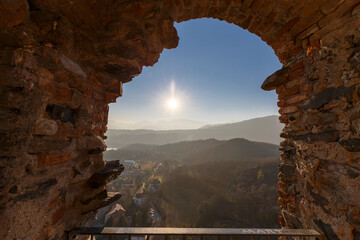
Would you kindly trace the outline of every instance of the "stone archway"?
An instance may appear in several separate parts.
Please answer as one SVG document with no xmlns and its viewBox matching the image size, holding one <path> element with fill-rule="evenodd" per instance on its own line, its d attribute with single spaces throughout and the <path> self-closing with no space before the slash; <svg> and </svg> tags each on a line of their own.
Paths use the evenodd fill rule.
<svg viewBox="0 0 360 240">
<path fill-rule="evenodd" d="M 360 235 L 359 175 L 360 129 L 359 87 L 360 77 L 360 5 L 358 0 L 311 1 L 259 0 L 180 0 L 124 1 L 120 0 L 88 1 L 7 0 L 0 3 L 1 125 L 1 188 L 0 209 L 1 235 L 3 239 L 23 238 L 38 239 L 62 239 L 65 231 L 80 224 L 95 210 L 118 199 L 120 195 L 108 196 L 105 184 L 122 172 L 122 166 L 116 162 L 105 164 L 102 158 L 108 111 L 108 104 L 122 94 L 122 85 L 141 72 L 142 67 L 155 64 L 163 48 L 173 48 L 177 46 L 178 38 L 172 23 L 203 17 L 210 17 L 236 24 L 256 34 L 274 49 L 284 67 L 269 77 L 262 86 L 266 90 L 277 90 L 280 121 L 286 124 L 282 134 L 283 140 L 279 181 L 279 203 L 282 208 L 279 220 L 283 227 L 315 228 L 323 232 L 328 239 L 357 239 Z"/>
</svg>

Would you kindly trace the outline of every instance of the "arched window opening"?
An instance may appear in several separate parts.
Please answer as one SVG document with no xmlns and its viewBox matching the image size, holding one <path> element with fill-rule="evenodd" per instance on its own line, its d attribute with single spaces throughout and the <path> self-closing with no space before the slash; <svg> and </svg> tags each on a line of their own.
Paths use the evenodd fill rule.
<svg viewBox="0 0 360 240">
<path fill-rule="evenodd" d="M 276 101 L 276 94 L 272 92 L 264 92 L 260 87 L 265 78 L 282 67 L 272 49 L 256 36 L 232 24 L 212 19 L 198 19 L 176 24 L 180 40 L 178 49 L 164 50 L 156 66 L 143 69 L 143 73 L 124 86 L 124 96 L 115 103 L 110 105 L 109 126 L 107 143 L 108 149 L 105 153 L 105 160 L 120 159 L 125 166 L 125 172 L 108 186 L 110 191 L 119 191 L 123 193 L 120 203 L 108 207 L 108 211 L 100 213 L 104 216 L 102 224 L 106 226 L 209 227 L 260 227 L 279 228 L 277 217 L 280 210 L 277 201 L 277 177 L 278 171 L 280 134 L 282 126 L 278 121 Z"/>
</svg>

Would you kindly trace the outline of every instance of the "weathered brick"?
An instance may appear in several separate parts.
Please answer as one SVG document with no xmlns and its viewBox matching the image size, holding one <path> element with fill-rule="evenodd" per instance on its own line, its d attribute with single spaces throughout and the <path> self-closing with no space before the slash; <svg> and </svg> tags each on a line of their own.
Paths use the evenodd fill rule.
<svg viewBox="0 0 360 240">
<path fill-rule="evenodd" d="M 300 45 L 300 44 L 297 46 L 296 46 L 289 50 L 291 56 L 297 56 L 301 51 L 302 53 L 303 49 Z"/>
<path fill-rule="evenodd" d="M 296 71 L 294 71 L 290 74 L 289 79 L 292 80 L 299 77 L 304 75 L 305 71 L 304 73 L 304 69 L 300 69 Z"/>
<path fill-rule="evenodd" d="M 88 96 L 92 96 L 92 95 L 94 91 L 93 87 L 89 86 L 86 88 L 85 94 Z"/>
<path fill-rule="evenodd" d="M 279 111 L 280 115 L 287 114 L 287 113 L 291 113 L 299 111 L 299 106 L 295 105 L 291 105 L 293 106 L 287 106 L 279 109 Z"/>
<path fill-rule="evenodd" d="M 296 78 L 286 83 L 286 88 L 292 88 L 296 86 L 299 86 L 305 83 L 306 79 L 304 76 L 303 76 Z"/>
<path fill-rule="evenodd" d="M 283 25 L 277 33 L 276 32 L 275 39 L 281 38 L 280 37 L 291 29 L 299 22 L 300 18 L 301 17 L 295 17 L 291 19 L 287 22 L 287 23 Z"/>
<path fill-rule="evenodd" d="M 68 102 L 71 100 L 72 92 L 70 88 L 63 86 L 55 82 L 52 82 L 46 86 L 46 90 L 51 94 L 53 98 L 62 102 Z"/>
<path fill-rule="evenodd" d="M 309 46 L 308 46 L 306 54 L 307 54 L 308 57 L 310 55 L 319 49 L 320 47 L 320 42 L 319 40 L 315 42 Z"/>
<path fill-rule="evenodd" d="M 284 107 L 286 105 L 286 101 L 282 100 L 281 100 L 277 102 L 277 106 L 280 107 Z"/>
<path fill-rule="evenodd" d="M 291 97 L 286 100 L 286 104 L 289 105 L 293 104 L 298 103 L 306 99 L 307 99 L 307 95 L 305 94 L 298 94 L 300 95 L 296 95 Z"/>
<path fill-rule="evenodd" d="M 106 92 L 105 97 L 105 102 L 108 103 L 115 103 L 117 98 L 120 96 L 118 94 Z"/>
<path fill-rule="evenodd" d="M 312 25 L 298 35 L 298 39 L 302 40 L 308 37 L 314 33 L 318 30 L 320 29 L 317 23 L 316 23 Z"/>
<path fill-rule="evenodd" d="M 98 100 L 103 101 L 105 100 L 105 96 L 104 93 L 101 93 L 97 91 L 94 91 L 92 95 L 94 99 Z"/>
<path fill-rule="evenodd" d="M 71 157 L 70 154 L 56 153 L 52 154 L 42 154 L 38 155 L 38 167 L 41 168 L 45 168 L 51 166 L 60 164 L 65 163 L 69 161 Z"/>
<path fill-rule="evenodd" d="M 278 86 L 280 87 L 276 88 L 276 93 L 279 94 L 283 93 L 286 89 L 285 90 L 285 86 L 281 85 L 283 86 Z"/>
<path fill-rule="evenodd" d="M 298 94 L 300 92 L 300 88 L 298 86 L 293 88 L 287 89 L 282 93 L 278 95 L 278 99 L 280 100 L 288 97 L 292 95 Z"/>
<path fill-rule="evenodd" d="M 332 11 L 331 13 L 327 14 L 328 15 L 319 21 L 319 25 L 322 29 L 323 28 L 328 25 L 330 25 L 328 23 L 335 19 L 339 19 L 344 16 L 347 12 L 351 13 L 352 8 L 354 7 L 354 3 L 350 1 L 345 1 L 341 0 L 339 1 L 335 0 L 332 0 L 328 1 L 327 2 L 327 3 L 323 5 L 323 9 L 325 10 Z M 340 1 L 341 1 L 343 2 L 339 4 Z"/>
<path fill-rule="evenodd" d="M 329 1 L 325 1 L 327 2 L 321 6 L 320 9 L 325 15 L 327 15 L 335 10 L 340 4 L 344 2 L 344 0 L 327 0 Z"/>
<path fill-rule="evenodd" d="M 311 92 L 313 85 L 312 83 L 307 83 L 300 87 L 300 92 L 303 93 L 307 93 Z"/>
<path fill-rule="evenodd" d="M 95 88 L 102 88 L 103 86 L 103 84 L 93 75 L 91 73 L 88 79 L 88 82 L 92 84 Z"/>
<path fill-rule="evenodd" d="M 288 117 L 286 115 L 282 115 L 279 117 L 279 121 L 282 123 L 287 123 L 288 121 Z"/>
<path fill-rule="evenodd" d="M 66 205 L 64 204 L 62 205 L 53 213 L 52 218 L 52 226 L 56 225 L 60 220 L 62 220 L 65 215 L 66 211 Z"/>
<path fill-rule="evenodd" d="M 281 207 L 286 208 L 287 204 L 286 200 L 280 197 L 278 197 L 278 202 Z"/>
<path fill-rule="evenodd" d="M 300 16 L 302 16 L 302 20 L 293 28 L 291 29 L 290 33 L 292 36 L 296 36 L 305 31 L 314 24 L 322 18 L 325 16 L 320 12 L 322 11 L 314 11 L 314 9 L 308 9 L 312 11 L 307 16 L 303 15 Z"/>
</svg>

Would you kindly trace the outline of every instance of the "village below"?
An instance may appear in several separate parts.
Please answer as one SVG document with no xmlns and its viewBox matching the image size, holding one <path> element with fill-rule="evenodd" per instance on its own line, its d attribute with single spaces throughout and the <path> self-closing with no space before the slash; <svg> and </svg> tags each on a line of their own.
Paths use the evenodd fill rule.
<svg viewBox="0 0 360 240">
<path fill-rule="evenodd" d="M 134 143 L 117 148 L 109 148 L 104 154 L 104 159 L 110 161 L 118 158 L 124 166 L 124 172 L 108 185 L 108 191 L 122 193 L 121 199 L 116 203 L 98 211 L 96 220 L 88 225 L 115 227 L 123 226 L 132 227 L 267 227 L 279 227 L 277 220 L 279 208 L 277 202 L 277 179 L 279 160 L 279 146 L 275 144 L 252 141 L 241 138 L 237 138 L 217 140 L 221 136 L 214 134 L 218 131 L 212 131 L 213 138 L 202 140 L 183 141 L 159 145 L 154 145 L 142 143 Z M 276 123 L 276 116 L 270 116 L 229 125 L 202 128 L 192 131 L 208 131 L 213 128 L 231 128 L 233 133 L 240 135 L 239 131 L 245 126 L 250 130 L 261 121 L 264 128 L 270 128 L 275 122 L 275 129 L 282 126 Z M 138 131 L 134 131 L 137 138 L 131 138 L 132 131 L 127 131 L 114 134 L 117 130 L 112 130 L 108 142 L 111 147 L 124 140 L 139 142 L 146 141 L 146 136 L 139 137 Z M 157 135 L 167 135 L 169 131 L 151 131 L 144 134 Z M 253 135 L 249 138 L 256 138 L 256 130 L 253 128 Z M 181 136 L 187 135 L 182 131 L 176 131 Z M 171 142 L 171 139 L 165 140 Z"/>
</svg>

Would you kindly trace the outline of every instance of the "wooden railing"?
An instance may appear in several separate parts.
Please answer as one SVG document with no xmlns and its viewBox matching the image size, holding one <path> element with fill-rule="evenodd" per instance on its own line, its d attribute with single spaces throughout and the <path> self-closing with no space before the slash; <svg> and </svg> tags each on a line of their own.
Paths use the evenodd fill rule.
<svg viewBox="0 0 360 240">
<path fill-rule="evenodd" d="M 304 239 L 308 240 L 323 239 L 320 233 L 311 229 L 263 229 L 223 228 L 163 228 L 125 227 L 110 227 L 96 228 L 93 227 L 89 228 L 78 228 L 68 232 L 69 239 L 76 239 L 76 237 L 86 235 L 91 237 L 91 240 L 95 240 L 95 236 L 108 236 L 108 240 L 112 240 L 114 236 L 125 236 L 125 239 L 130 240 L 135 237 L 147 240 L 155 236 L 157 240 L 161 236 L 164 240 L 173 239 L 179 239 L 183 240 L 198 238 L 199 240 L 203 240 L 207 237 L 211 237 L 220 240 L 224 239 L 224 238 L 233 240 L 248 239 L 265 239 L 286 239 L 290 240 L 295 239 Z"/>
</svg>

